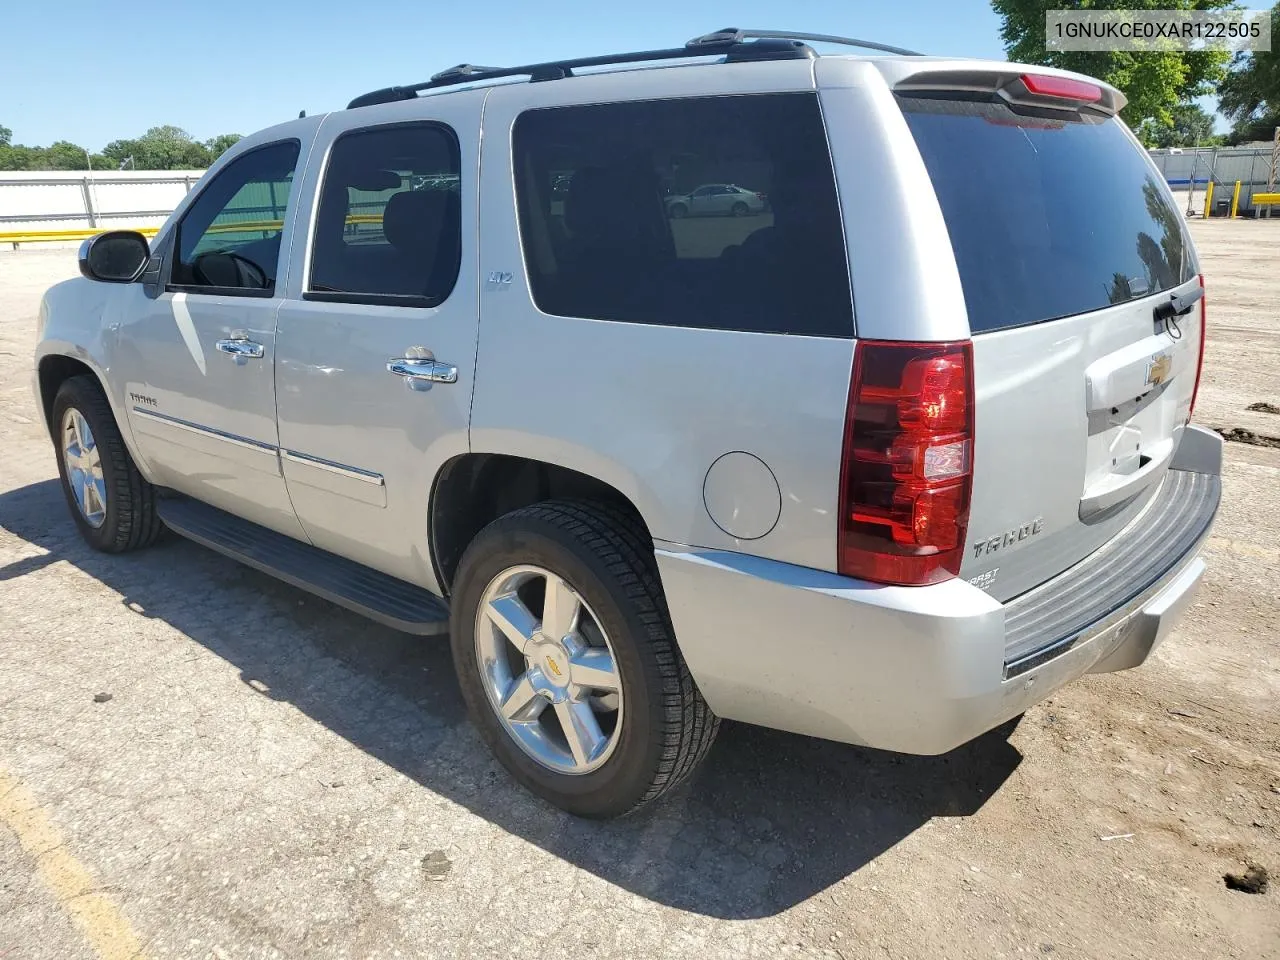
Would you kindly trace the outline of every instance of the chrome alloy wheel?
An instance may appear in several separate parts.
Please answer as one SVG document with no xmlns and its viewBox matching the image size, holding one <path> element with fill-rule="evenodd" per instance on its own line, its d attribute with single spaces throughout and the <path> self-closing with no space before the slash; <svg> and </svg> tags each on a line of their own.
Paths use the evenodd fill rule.
<svg viewBox="0 0 1280 960">
<path fill-rule="evenodd" d="M 100 528 L 106 520 L 107 494 L 99 450 L 90 427 L 83 415 L 72 406 L 64 411 L 61 427 L 62 451 L 67 480 L 82 516 L 91 527 Z"/>
<path fill-rule="evenodd" d="M 520 565 L 503 570 L 487 585 L 478 608 L 475 629 L 477 660 L 489 702 L 508 734 L 530 757 L 553 772 L 583 775 L 601 767 L 613 753 L 621 734 L 623 706 L 621 682 L 614 650 L 599 621 L 585 601 L 559 576 L 537 565 Z"/>
</svg>

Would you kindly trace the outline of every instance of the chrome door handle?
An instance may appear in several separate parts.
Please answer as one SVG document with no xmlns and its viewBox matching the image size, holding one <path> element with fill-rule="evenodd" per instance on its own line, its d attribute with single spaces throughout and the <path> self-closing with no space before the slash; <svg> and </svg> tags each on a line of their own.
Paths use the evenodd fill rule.
<svg viewBox="0 0 1280 960">
<path fill-rule="evenodd" d="M 217 340 L 215 344 L 216 349 L 237 358 L 250 358 L 259 359 L 264 357 L 265 350 L 263 345 L 243 338 Z"/>
<path fill-rule="evenodd" d="M 422 359 L 403 357 L 389 360 L 385 369 L 411 382 L 456 383 L 458 374 L 457 367 L 431 359 Z"/>
</svg>

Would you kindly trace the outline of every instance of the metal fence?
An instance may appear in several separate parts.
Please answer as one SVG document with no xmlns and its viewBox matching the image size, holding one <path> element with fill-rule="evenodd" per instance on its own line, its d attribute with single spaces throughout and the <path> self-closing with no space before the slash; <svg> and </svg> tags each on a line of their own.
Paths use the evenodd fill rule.
<svg viewBox="0 0 1280 960">
<path fill-rule="evenodd" d="M 69 234 L 119 228 L 158 228 L 203 174 L 202 170 L 176 171 L 0 171 L 0 236 L 7 240 L 14 236 L 50 233 Z"/>
<path fill-rule="evenodd" d="M 75 240 L 102 230 L 122 227 L 153 233 L 203 174 L 202 170 L 174 171 L 0 171 L 0 242 L 22 243 L 43 240 Z M 1215 215 L 1228 214 L 1239 181 L 1238 213 L 1243 216 L 1257 215 L 1254 195 L 1280 189 L 1280 140 L 1275 146 L 1165 149 L 1151 150 L 1152 159 L 1175 191 L 1186 191 L 1188 215 L 1208 210 Z M 245 220 L 279 220 L 288 186 L 272 184 L 245 198 L 240 212 Z M 1212 183 L 1213 195 L 1206 204 L 1205 192 Z M 367 220 L 377 219 L 372 203 Z"/>
<path fill-rule="evenodd" d="M 1242 216 L 1255 216 L 1259 211 L 1253 200 L 1255 194 L 1275 192 L 1280 186 L 1280 172 L 1275 171 L 1276 151 L 1269 145 L 1254 147 L 1234 147 L 1153 149 L 1149 154 L 1174 191 L 1187 191 L 1188 212 L 1201 213 L 1208 208 L 1213 215 L 1229 215 L 1237 181 L 1241 185 L 1237 212 Z M 1205 191 L 1213 184 L 1213 196 L 1206 204 Z"/>
</svg>

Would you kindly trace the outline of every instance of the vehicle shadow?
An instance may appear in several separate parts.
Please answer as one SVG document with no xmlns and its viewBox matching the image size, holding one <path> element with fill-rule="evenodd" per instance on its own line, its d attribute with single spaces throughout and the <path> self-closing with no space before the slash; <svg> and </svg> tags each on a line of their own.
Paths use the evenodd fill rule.
<svg viewBox="0 0 1280 960">
<path fill-rule="evenodd" d="M 111 557 L 91 551 L 78 537 L 57 482 L 50 480 L 0 494 L 0 527 L 50 552 L 0 568 L 0 580 L 25 576 L 57 561 L 70 563 L 119 593 L 132 610 L 161 619 L 238 668 L 245 683 L 289 703 L 364 751 L 524 840 L 651 901 L 718 918 L 743 919 L 776 915 L 843 879 L 935 817 L 966 816 L 975 813 L 1016 768 L 1022 756 L 1007 742 L 1008 726 L 939 758 L 916 758 L 883 753 L 727 722 L 708 760 L 692 780 L 648 815 L 607 823 L 577 820 L 531 797 L 504 775 L 466 721 L 446 641 L 406 637 L 175 537 L 142 553 Z"/>
</svg>

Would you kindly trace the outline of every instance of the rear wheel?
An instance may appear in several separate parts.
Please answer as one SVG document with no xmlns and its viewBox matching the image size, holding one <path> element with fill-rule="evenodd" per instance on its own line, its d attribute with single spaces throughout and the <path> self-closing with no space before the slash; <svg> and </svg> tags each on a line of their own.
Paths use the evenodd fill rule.
<svg viewBox="0 0 1280 960">
<path fill-rule="evenodd" d="M 739 201 L 734 203 L 731 209 L 731 212 L 734 217 L 744 217 L 748 215 L 750 211 L 746 203 Z"/>
<path fill-rule="evenodd" d="M 486 526 L 467 549 L 454 584 L 451 637 L 456 668 L 471 717 L 499 761 L 527 789 L 573 814 L 601 818 L 625 815 L 654 800 L 683 780 L 707 753 L 719 723 L 698 692 L 675 645 L 650 546 L 628 517 L 603 505 L 554 500 L 515 511 Z"/>
<path fill-rule="evenodd" d="M 51 420 L 61 483 L 70 509 L 81 535 L 95 549 L 107 552 L 124 552 L 152 544 L 164 529 L 155 512 L 155 489 L 140 475 L 127 450 L 108 403 L 95 379 L 82 375 L 65 380 L 55 396 Z"/>
</svg>

